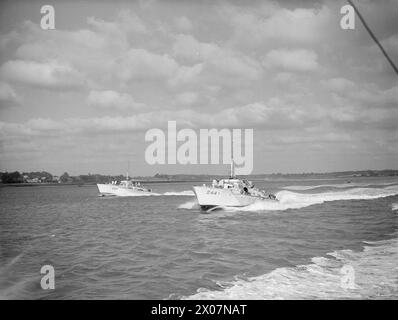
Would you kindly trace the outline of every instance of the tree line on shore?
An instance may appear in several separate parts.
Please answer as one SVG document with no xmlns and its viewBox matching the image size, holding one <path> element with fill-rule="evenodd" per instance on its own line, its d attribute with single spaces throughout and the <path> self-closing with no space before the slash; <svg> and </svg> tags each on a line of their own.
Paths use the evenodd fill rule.
<svg viewBox="0 0 398 320">
<path fill-rule="evenodd" d="M 13 172 L 0 172 L 0 179 L 1 183 L 7 184 L 22 183 L 69 183 L 80 184 L 99 183 L 103 183 L 108 182 L 114 180 L 121 180 L 125 178 L 121 175 L 114 176 L 95 174 L 90 174 L 74 176 L 70 176 L 67 172 L 63 173 L 61 176 L 57 176 L 45 171 L 31 172 L 23 172 L 15 171 Z"/>
<path fill-rule="evenodd" d="M 57 176 L 45 171 L 29 172 L 23 172 L 15 171 L 13 172 L 0 172 L 0 182 L 4 184 L 33 183 L 85 184 L 108 183 L 112 181 L 117 181 L 124 180 L 126 177 L 122 175 L 112 175 L 90 174 L 71 176 L 65 171 L 61 176 Z M 398 170 L 365 170 L 361 171 L 351 171 L 324 173 L 301 173 L 289 174 L 283 173 L 261 174 L 242 177 L 249 179 L 275 179 L 286 178 L 290 179 L 299 178 L 338 178 L 365 177 L 377 177 L 398 176 Z M 201 181 L 210 180 L 218 177 L 222 178 L 224 176 L 206 175 L 176 174 L 174 175 L 156 173 L 153 177 L 143 176 L 133 177 L 133 179 L 141 181 Z"/>
</svg>

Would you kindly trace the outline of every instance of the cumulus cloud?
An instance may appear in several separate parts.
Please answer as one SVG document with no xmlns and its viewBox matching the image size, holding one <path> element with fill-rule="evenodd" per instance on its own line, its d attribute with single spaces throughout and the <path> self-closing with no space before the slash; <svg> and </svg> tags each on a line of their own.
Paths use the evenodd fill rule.
<svg viewBox="0 0 398 320">
<path fill-rule="evenodd" d="M 20 102 L 20 99 L 15 91 L 9 84 L 2 82 L 0 82 L 0 103 L 3 105 L 8 104 L 6 103 L 16 104 Z"/>
<path fill-rule="evenodd" d="M 198 99 L 198 94 L 195 92 L 184 92 L 182 93 L 181 93 L 176 96 L 176 100 L 177 104 L 184 105 L 191 105 L 197 101 Z"/>
<path fill-rule="evenodd" d="M 110 90 L 100 91 L 92 90 L 89 94 L 87 99 L 87 103 L 91 106 L 106 109 L 117 109 L 121 110 L 132 109 L 141 109 L 145 104 L 135 102 L 131 95 L 124 93 L 120 93 L 116 91 Z"/>
<path fill-rule="evenodd" d="M 84 78 L 82 74 L 68 65 L 66 64 L 62 64 L 54 60 L 45 63 L 41 63 L 32 61 L 16 60 L 11 60 L 3 64 L 0 69 L 0 73 L 3 78 L 28 85 L 51 89 L 57 88 L 62 89 L 69 89 L 78 88 L 84 85 Z"/>
<path fill-rule="evenodd" d="M 181 17 L 176 17 L 174 20 L 174 24 L 177 29 L 183 32 L 188 32 L 192 30 L 193 26 L 191 20 L 190 20 L 185 16 L 179 16 Z"/>
<path fill-rule="evenodd" d="M 356 84 L 349 80 L 342 78 L 334 78 L 321 81 L 321 84 L 332 93 L 333 101 L 336 106 L 349 109 L 351 106 L 362 110 L 368 113 L 370 108 L 375 110 L 396 108 L 398 104 L 398 86 L 394 86 L 386 89 L 381 89 L 373 85 L 365 84 Z"/>
<path fill-rule="evenodd" d="M 173 87 L 177 87 L 185 85 L 193 82 L 198 79 L 199 76 L 202 72 L 204 67 L 204 63 L 197 63 L 197 64 L 190 66 L 181 66 L 172 77 L 168 80 L 168 84 Z"/>
<path fill-rule="evenodd" d="M 42 118 L 32 119 L 22 124 L 1 122 L 0 129 L 0 135 L 4 137 L 13 136 L 27 137 L 35 136 L 56 135 L 60 136 L 87 133 L 112 134 L 116 132 L 132 132 L 141 131 L 156 127 L 165 128 L 168 120 L 176 120 L 179 127 L 204 128 L 246 128 L 257 128 L 257 130 L 292 130 L 300 128 L 321 128 L 326 124 L 325 120 L 330 119 L 329 125 L 340 127 L 348 127 L 353 123 L 357 123 L 357 128 L 369 130 L 370 128 L 392 130 L 398 119 L 398 111 L 392 112 L 376 110 L 365 113 L 359 108 L 337 108 L 326 110 L 317 105 L 294 105 L 285 100 L 278 98 L 273 98 L 268 101 L 254 103 L 237 107 L 233 107 L 214 112 L 210 115 L 206 113 L 189 109 L 177 110 L 170 110 L 142 113 L 126 117 L 112 116 L 89 118 L 70 118 L 60 121 Z"/>
<path fill-rule="evenodd" d="M 51 119 L 35 118 L 36 119 L 31 119 L 26 122 L 26 127 L 34 131 L 41 132 L 49 132 L 56 131 L 62 128 L 62 126 L 60 122 Z"/>
<path fill-rule="evenodd" d="M 142 19 L 135 13 L 130 10 L 124 10 L 118 12 L 116 22 L 111 22 L 91 16 L 87 18 L 87 24 L 94 26 L 97 30 L 112 34 L 113 35 L 119 34 L 130 33 L 146 34 L 149 32 L 148 28 Z"/>
<path fill-rule="evenodd" d="M 178 65 L 174 59 L 165 54 L 161 55 L 152 53 L 144 49 L 130 49 L 123 57 L 116 62 L 117 66 L 116 68 L 117 76 L 124 81 L 135 80 L 152 80 L 169 78 L 178 70 Z"/>
<path fill-rule="evenodd" d="M 205 113 L 200 110 L 195 110 L 186 108 L 176 110 L 152 111 L 124 117 L 118 116 L 112 116 L 89 118 L 69 118 L 62 121 L 55 121 L 48 119 L 36 119 L 28 121 L 24 124 L 26 128 L 38 133 L 43 134 L 48 131 L 59 130 L 59 135 L 86 132 L 99 132 L 103 134 L 116 132 L 125 132 L 146 130 L 155 127 L 166 127 L 168 120 L 176 120 L 179 126 L 186 126 L 194 128 L 254 127 L 259 128 L 275 129 L 307 127 L 313 124 L 318 125 L 319 117 L 325 116 L 317 111 L 318 106 L 305 106 L 291 103 L 284 99 L 274 97 L 265 102 L 257 102 L 241 106 L 226 108 L 215 112 Z M 188 92 L 178 97 L 183 100 L 184 103 L 189 104 L 195 99 L 197 99 L 197 95 L 192 92 Z M 3 128 L 8 131 L 11 127 L 19 127 L 19 124 L 9 125 Z"/>
<path fill-rule="evenodd" d="M 219 52 L 220 48 L 216 44 L 210 43 L 206 43 L 198 41 L 194 36 L 185 34 L 179 34 L 175 36 L 175 40 L 172 47 L 173 53 L 175 57 L 189 60 L 194 61 L 202 61 L 207 59 L 211 54 L 215 54 Z"/>
<path fill-rule="evenodd" d="M 95 149 L 95 141 L 89 138 L 101 134 L 113 149 L 112 138 L 120 134 L 135 137 L 146 129 L 165 126 L 168 120 L 177 120 L 178 126 L 197 128 L 244 127 L 255 128 L 259 147 L 283 148 L 283 143 L 317 145 L 324 151 L 327 145 L 334 142 L 337 155 L 343 143 L 362 150 L 396 135 L 398 88 L 391 74 L 386 72 L 380 53 L 362 27 L 346 33 L 339 28 L 339 5 L 331 1 L 255 1 L 250 3 L 222 2 L 184 6 L 174 2 L 154 2 L 150 5 L 122 2 L 118 8 L 109 8 L 109 14 L 97 14 L 103 11 L 103 3 L 92 3 L 93 9 L 90 17 L 77 23 L 67 12 L 61 12 L 68 24 L 50 32 L 43 32 L 37 23 L 16 21 L 16 27 L 1 36 L 2 65 L 0 69 L 0 104 L 20 101 L 20 112 L 14 114 L 11 108 L 6 111 L 0 123 L 0 139 L 7 152 L 16 145 L 15 159 L 27 149 L 40 153 L 48 136 L 72 146 L 80 144 L 80 151 L 89 146 Z M 396 15 L 391 1 L 381 7 L 366 0 L 361 6 L 392 58 L 397 48 Z M 32 13 L 23 18 L 37 21 Z M 369 143 L 361 145 L 359 141 L 366 138 Z M 378 17 L 387 11 L 386 20 Z M 261 133 L 269 139 L 262 141 Z M 25 118 L 33 113 L 31 121 Z"/>
<path fill-rule="evenodd" d="M 303 72 L 314 71 L 319 67 L 317 60 L 317 55 L 314 51 L 310 50 L 300 49 L 291 50 L 283 49 L 277 49 L 268 52 L 263 61 L 263 65 L 267 67 L 278 67 L 286 70 L 293 71 Z"/>
<path fill-rule="evenodd" d="M 339 92 L 343 92 L 345 91 L 354 89 L 356 86 L 354 82 L 344 78 L 333 78 L 326 80 L 322 80 L 321 82 L 324 87 L 332 91 Z"/>
<path fill-rule="evenodd" d="M 275 3 L 266 2 L 254 11 L 246 10 L 242 10 L 239 6 L 225 5 L 220 8 L 221 16 L 224 17 L 234 30 L 233 43 L 239 46 L 246 45 L 250 47 L 268 46 L 270 41 L 281 43 L 300 43 L 307 44 L 316 43 L 321 38 L 323 30 L 328 27 L 332 16 L 328 7 L 324 6 L 317 8 L 296 8 L 292 9 L 284 8 Z"/>
<path fill-rule="evenodd" d="M 255 60 L 247 56 L 242 56 L 236 55 L 232 53 L 223 53 L 221 52 L 216 54 L 213 58 L 208 61 L 210 69 L 217 69 L 227 76 L 238 77 L 238 80 L 257 80 L 261 77 L 263 70 L 260 64 Z"/>
<path fill-rule="evenodd" d="M 254 59 L 249 56 L 228 48 L 223 48 L 216 44 L 212 43 L 201 42 L 191 35 L 180 34 L 175 37 L 175 41 L 173 45 L 173 53 L 175 57 L 198 63 L 198 62 L 203 63 L 204 73 L 208 74 L 205 81 L 210 82 L 215 80 L 226 79 L 223 77 L 234 77 L 238 80 L 256 80 L 260 78 L 263 70 L 260 64 Z"/>
<path fill-rule="evenodd" d="M 290 72 L 280 72 L 276 74 L 274 80 L 275 78 L 276 82 L 284 84 L 284 83 L 288 83 L 289 81 L 293 79 L 294 75 Z"/>
</svg>

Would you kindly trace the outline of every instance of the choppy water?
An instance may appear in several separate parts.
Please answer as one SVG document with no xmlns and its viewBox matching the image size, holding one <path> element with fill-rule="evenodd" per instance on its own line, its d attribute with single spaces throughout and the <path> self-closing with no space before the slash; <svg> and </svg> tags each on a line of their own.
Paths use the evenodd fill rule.
<svg viewBox="0 0 398 320">
<path fill-rule="evenodd" d="M 230 209 L 201 214 L 190 189 L 191 185 L 186 183 L 150 185 L 160 195 L 144 197 L 99 198 L 95 186 L 80 187 L 74 186 L 6 187 L 0 189 L 0 298 L 7 299 L 210 299 L 242 299 L 371 298 L 398 299 L 398 179 L 357 179 L 348 183 L 344 180 L 257 182 L 257 185 L 277 194 L 281 203 L 273 204 L 256 203 L 243 209 Z M 40 286 L 40 268 L 47 263 L 55 267 L 55 290 L 42 290 Z M 354 271 L 354 279 L 348 287 L 342 284 L 347 268 Z"/>
</svg>

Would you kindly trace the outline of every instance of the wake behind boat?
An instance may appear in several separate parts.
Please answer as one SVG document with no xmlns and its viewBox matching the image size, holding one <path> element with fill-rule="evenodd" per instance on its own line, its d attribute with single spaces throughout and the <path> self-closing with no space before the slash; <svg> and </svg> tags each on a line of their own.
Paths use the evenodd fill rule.
<svg viewBox="0 0 398 320">
<path fill-rule="evenodd" d="M 229 178 L 219 180 L 221 181 L 214 180 L 211 186 L 206 185 L 193 187 L 198 203 L 202 209 L 209 212 L 221 207 L 243 207 L 252 204 L 257 201 L 271 201 L 273 202 L 278 201 L 275 195 L 266 193 L 266 192 L 255 187 L 251 181 L 243 180 L 236 178 L 234 172 L 233 160 L 231 166 L 231 173 Z"/>
</svg>

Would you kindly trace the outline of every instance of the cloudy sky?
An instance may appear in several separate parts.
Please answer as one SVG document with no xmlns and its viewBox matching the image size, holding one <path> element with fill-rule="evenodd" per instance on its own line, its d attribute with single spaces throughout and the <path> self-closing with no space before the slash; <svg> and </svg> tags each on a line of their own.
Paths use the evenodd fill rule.
<svg viewBox="0 0 398 320">
<path fill-rule="evenodd" d="M 101 1 L 19 1 L 2 1 L 0 11 L 0 170 L 46 170 L 56 174 L 67 171 L 71 174 L 94 173 L 108 174 L 125 172 L 127 160 L 131 162 L 131 174 L 136 175 L 152 175 L 156 173 L 224 173 L 226 167 L 199 165 L 149 166 L 145 161 L 145 132 L 152 128 L 164 128 L 169 120 L 176 120 L 178 128 L 254 128 L 254 173 L 289 172 L 318 172 L 360 169 L 398 169 L 398 78 L 357 18 L 355 30 L 341 30 L 340 25 L 340 9 L 346 1 Z M 359 9 L 394 61 L 398 62 L 398 0 L 356 0 Z M 40 25 L 40 7 L 49 3 L 55 7 L 55 30 L 41 30 Z"/>
</svg>

